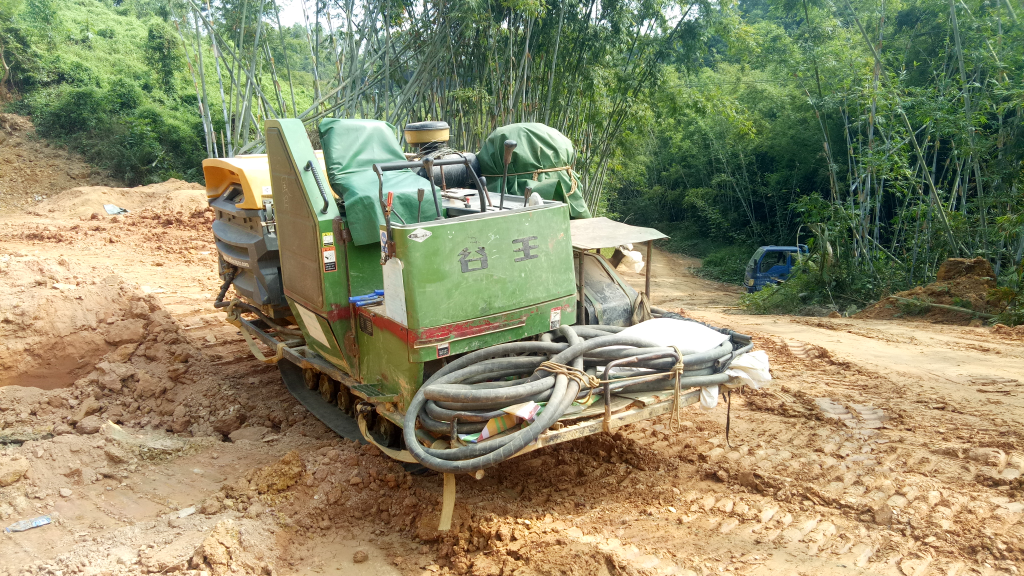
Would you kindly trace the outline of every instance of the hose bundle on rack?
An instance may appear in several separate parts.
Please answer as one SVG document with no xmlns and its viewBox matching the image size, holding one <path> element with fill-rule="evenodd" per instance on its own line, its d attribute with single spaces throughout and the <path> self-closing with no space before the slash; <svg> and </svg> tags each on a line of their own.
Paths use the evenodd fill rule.
<svg viewBox="0 0 1024 576">
<path fill-rule="evenodd" d="M 729 336 L 722 344 L 710 350 L 698 352 L 660 346 L 635 336 L 619 334 L 624 328 L 608 326 L 562 326 L 556 331 L 541 335 L 538 341 L 524 341 L 498 345 L 470 353 L 455 360 L 430 377 L 415 395 L 406 412 L 403 425 L 405 445 L 419 463 L 436 471 L 448 473 L 473 472 L 496 464 L 513 456 L 536 439 L 562 417 L 576 400 L 590 395 L 598 380 L 574 375 L 617 360 L 642 357 L 628 365 L 635 370 L 626 378 L 612 379 L 609 391 L 643 392 L 672 389 L 680 354 L 684 369 L 681 376 L 682 388 L 725 384 L 730 378 L 723 373 L 735 357 L 752 349 L 750 337 L 727 330 L 713 329 Z M 489 419 L 505 415 L 500 409 L 529 401 L 547 404 L 533 422 L 520 430 L 477 443 L 450 449 L 426 448 L 416 439 L 417 423 L 425 430 L 436 435 L 480 432 Z M 564 366 L 563 370 L 548 370 L 540 365 L 546 362 Z"/>
</svg>

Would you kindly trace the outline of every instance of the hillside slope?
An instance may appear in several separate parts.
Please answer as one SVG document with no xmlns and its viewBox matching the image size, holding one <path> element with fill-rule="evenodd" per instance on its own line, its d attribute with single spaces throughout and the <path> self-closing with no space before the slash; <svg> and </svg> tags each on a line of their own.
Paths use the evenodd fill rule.
<svg viewBox="0 0 1024 576">
<path fill-rule="evenodd" d="M 78 154 L 39 138 L 32 123 L 27 118 L 12 114 L 0 114 L 0 212 L 20 211 L 61 191 L 78 186 L 124 186 L 115 179 L 105 175 L 101 171 L 90 165 Z"/>
<path fill-rule="evenodd" d="M 40 136 L 80 152 L 89 162 L 130 185 L 154 183 L 170 178 L 201 179 L 201 162 L 206 156 L 206 145 L 188 60 L 176 30 L 156 4 L 130 0 L 114 4 L 97 0 L 74 0 L 60 3 L 30 2 L 15 8 L 13 16 L 0 23 L 0 42 L 4 45 L 12 76 L 5 91 L 13 91 L 14 99 L 2 107 L 7 111 L 31 117 Z"/>
</svg>

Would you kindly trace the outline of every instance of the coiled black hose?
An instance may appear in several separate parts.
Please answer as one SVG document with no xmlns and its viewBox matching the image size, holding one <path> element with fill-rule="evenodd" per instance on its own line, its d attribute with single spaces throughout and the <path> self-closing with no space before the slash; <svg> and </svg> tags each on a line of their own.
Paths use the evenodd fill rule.
<svg viewBox="0 0 1024 576">
<path fill-rule="evenodd" d="M 664 354 L 672 357 L 628 364 L 641 378 L 624 378 L 610 384 L 610 391 L 642 392 L 669 389 L 674 386 L 674 368 L 677 363 L 676 349 L 659 346 L 636 336 L 618 334 L 624 328 L 609 326 L 562 326 L 557 331 L 544 334 L 538 340 L 503 344 L 476 351 L 456 359 L 431 376 L 420 388 L 407 409 L 403 424 L 405 445 L 419 463 L 436 471 L 448 473 L 471 472 L 492 466 L 513 456 L 535 440 L 563 416 L 574 401 L 593 392 L 561 373 L 553 374 L 539 366 L 547 360 L 580 370 L 635 356 Z M 548 403 L 531 424 L 510 434 L 451 449 L 425 448 L 416 438 L 416 425 L 435 435 L 478 433 L 491 418 L 504 415 L 501 408 L 531 401 Z M 682 350 L 684 370 L 681 376 L 683 388 L 700 387 L 726 383 L 730 378 L 723 373 L 735 357 L 753 348 L 749 336 L 714 328 L 730 337 L 714 349 L 701 352 Z"/>
</svg>

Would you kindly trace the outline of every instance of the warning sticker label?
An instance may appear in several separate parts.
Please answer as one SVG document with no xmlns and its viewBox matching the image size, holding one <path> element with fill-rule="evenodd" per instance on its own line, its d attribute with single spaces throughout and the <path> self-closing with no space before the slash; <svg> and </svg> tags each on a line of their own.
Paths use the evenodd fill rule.
<svg viewBox="0 0 1024 576">
<path fill-rule="evenodd" d="M 327 232 L 322 233 L 322 246 L 334 246 L 334 238 L 333 233 Z"/>
<path fill-rule="evenodd" d="M 337 270 L 336 254 L 334 246 L 323 246 L 323 260 L 324 272 L 331 272 Z"/>
<path fill-rule="evenodd" d="M 553 330 L 558 329 L 561 324 L 561 307 L 557 308 L 552 308 L 550 311 L 549 330 Z"/>
</svg>

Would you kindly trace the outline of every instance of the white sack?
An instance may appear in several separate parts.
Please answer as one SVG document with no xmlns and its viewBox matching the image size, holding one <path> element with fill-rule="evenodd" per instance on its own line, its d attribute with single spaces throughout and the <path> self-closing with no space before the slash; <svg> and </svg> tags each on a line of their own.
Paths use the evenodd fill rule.
<svg viewBox="0 0 1024 576">
<path fill-rule="evenodd" d="M 705 411 L 709 411 L 717 406 L 719 393 L 719 385 L 704 386 L 700 390 L 700 408 Z"/>
<path fill-rule="evenodd" d="M 727 340 L 729 336 L 695 322 L 668 318 L 654 318 L 628 328 L 618 333 L 621 335 L 636 336 L 659 346 L 665 347 L 676 346 L 684 356 L 713 349 Z"/>
<path fill-rule="evenodd" d="M 749 352 L 736 357 L 725 372 L 732 379 L 725 385 L 727 389 L 731 389 L 746 385 L 754 389 L 758 389 L 770 383 L 772 377 L 770 373 L 769 361 L 766 351 L 760 351 Z M 715 385 L 702 388 L 700 398 L 700 407 L 704 410 L 711 410 L 717 406 L 719 393 L 719 386 Z"/>
<path fill-rule="evenodd" d="M 632 244 L 622 245 L 618 246 L 618 248 L 624 255 L 623 259 L 621 260 L 620 265 L 624 264 L 629 267 L 632 268 L 635 273 L 640 273 L 644 266 L 643 257 L 641 252 L 632 250 Z"/>
<path fill-rule="evenodd" d="M 735 379 L 729 383 L 729 387 L 747 385 L 754 389 L 758 389 L 772 381 L 767 353 L 762 350 L 742 354 L 735 358 L 725 373 Z"/>
</svg>

